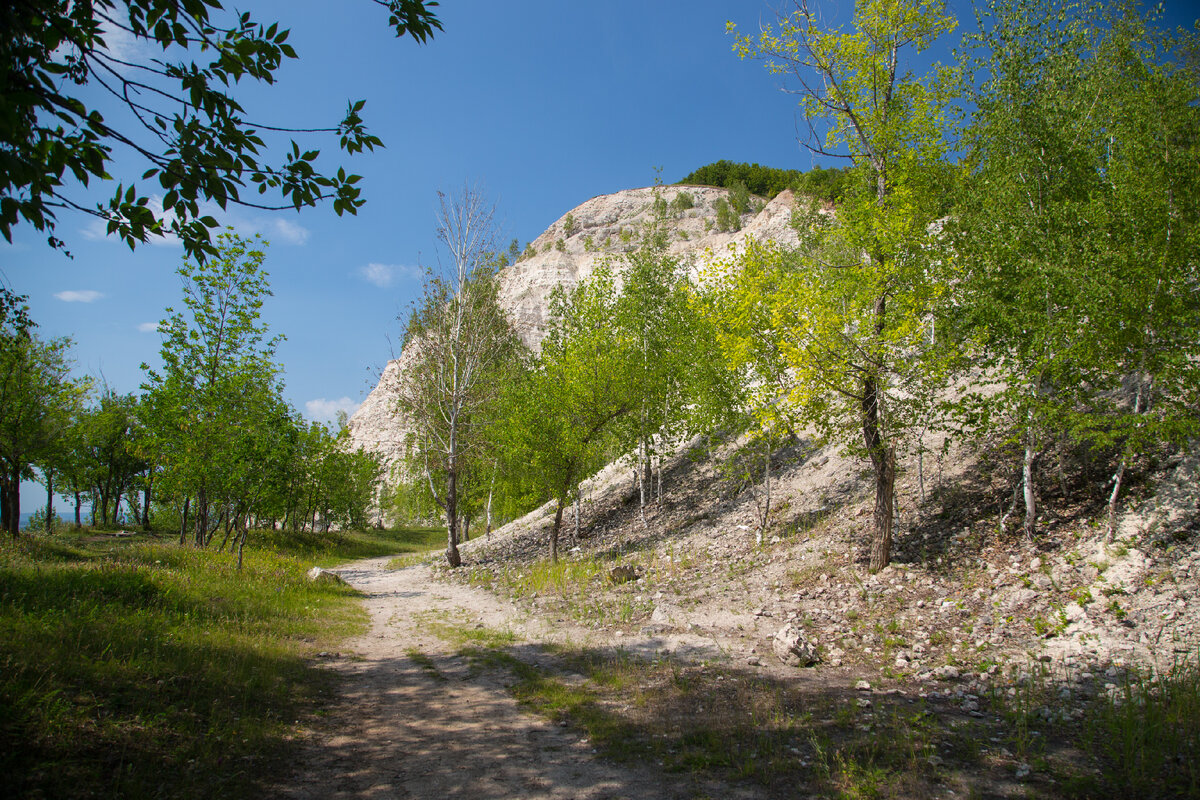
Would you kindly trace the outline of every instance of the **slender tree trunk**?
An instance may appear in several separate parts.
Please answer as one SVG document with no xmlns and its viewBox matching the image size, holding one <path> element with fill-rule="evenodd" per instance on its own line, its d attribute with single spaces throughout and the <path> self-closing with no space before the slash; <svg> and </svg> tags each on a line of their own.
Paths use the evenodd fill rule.
<svg viewBox="0 0 1200 800">
<path fill-rule="evenodd" d="M 565 504 L 565 497 L 557 500 L 555 516 L 550 538 L 550 554 L 552 563 L 557 563 L 558 559 L 558 541 Z"/>
<path fill-rule="evenodd" d="M 447 491 L 445 508 L 448 530 L 448 540 L 446 554 L 447 563 L 452 569 L 461 566 L 461 558 L 458 548 L 457 509 L 457 471 L 452 469 L 447 471 Z"/>
<path fill-rule="evenodd" d="M 14 468 L 4 481 L 3 485 L 0 489 L 0 522 L 13 539 L 17 539 L 19 535 L 19 523 L 20 515 L 19 496 L 20 474 L 19 470 Z"/>
<path fill-rule="evenodd" d="M 924 474 L 924 455 L 925 449 L 922 441 L 918 454 L 918 472 L 919 492 L 922 504 L 924 503 L 926 498 Z"/>
<path fill-rule="evenodd" d="M 0 476 L 0 529 L 7 533 L 11 533 L 11 528 L 10 521 L 11 515 L 9 486 L 7 472 Z"/>
<path fill-rule="evenodd" d="M 462 533 L 462 541 L 465 542 L 470 541 L 469 532 L 470 523 L 471 519 L 469 515 L 464 514 L 462 517 L 462 523 L 461 527 Z"/>
<path fill-rule="evenodd" d="M 142 523 L 143 530 L 150 531 L 150 509 L 152 494 L 152 470 L 147 477 L 147 482 L 143 492 Z"/>
<path fill-rule="evenodd" d="M 756 537 L 756 543 L 761 546 L 763 542 L 769 518 L 771 503 L 771 461 L 772 443 L 769 435 L 764 435 L 764 447 L 765 451 L 764 464 L 764 502 L 760 518 L 760 522 Z"/>
<path fill-rule="evenodd" d="M 10 512 L 10 531 L 14 539 L 19 536 L 20 517 L 21 513 L 20 508 L 20 470 L 14 467 L 9 486 L 10 500 L 9 504 Z"/>
<path fill-rule="evenodd" d="M 573 538 L 575 543 L 578 543 L 580 536 L 580 502 L 579 489 L 577 486 L 574 502 L 574 531 Z"/>
<path fill-rule="evenodd" d="M 179 543 L 182 547 L 186 542 L 186 536 L 188 529 L 188 520 L 190 508 L 190 495 L 185 496 L 182 512 L 182 517 L 180 531 L 180 539 Z"/>
<path fill-rule="evenodd" d="M 99 498 L 99 506 L 100 520 L 103 525 L 107 527 L 108 523 L 108 508 L 109 496 L 102 483 L 98 484 L 93 493 L 93 498 Z M 93 499 L 93 527 L 96 527 L 96 503 Z"/>
<path fill-rule="evenodd" d="M 640 445 L 639 464 L 637 471 L 639 494 L 639 512 L 640 520 L 644 529 L 648 527 L 645 513 L 647 484 L 650 479 L 650 469 L 648 463 L 647 446 L 644 439 Z"/>
<path fill-rule="evenodd" d="M 663 499 L 663 468 L 662 457 L 660 456 L 657 461 L 656 466 L 656 473 L 657 477 L 656 482 L 656 502 L 661 506 Z"/>
<path fill-rule="evenodd" d="M 75 529 L 78 530 L 82 528 L 81 518 L 82 492 L 76 491 L 74 493 L 75 502 L 74 515 L 74 521 Z"/>
<path fill-rule="evenodd" d="M 495 478 L 495 472 L 493 472 L 492 480 L 488 495 L 486 506 L 486 525 L 485 534 L 489 539 L 493 528 L 493 523 L 492 508 L 494 488 Z"/>
<path fill-rule="evenodd" d="M 135 486 L 130 485 L 127 490 L 126 495 L 126 501 L 129 508 L 130 523 L 130 527 L 136 527 L 141 521 L 142 511 L 138 503 L 139 497 L 138 491 Z"/>
<path fill-rule="evenodd" d="M 1105 544 L 1111 543 L 1115 536 L 1117 525 L 1116 514 L 1118 500 L 1128 459 L 1128 444 L 1122 448 L 1122 455 L 1117 469 L 1112 478 L 1113 487 L 1108 502 L 1108 522 L 1105 537 Z M 1145 383 L 1141 374 L 1139 374 L 1134 407 L 1134 416 L 1140 415 L 1142 411 Z"/>
<path fill-rule="evenodd" d="M 1036 456 L 1034 435 L 1031 427 L 1026 430 L 1024 437 L 1025 443 L 1022 473 L 1022 483 L 1025 508 L 1025 516 L 1023 526 L 1023 533 L 1026 538 L 1031 540 L 1035 535 L 1037 514 L 1037 503 L 1034 488 L 1034 463 Z"/>
<path fill-rule="evenodd" d="M 207 531 L 209 520 L 209 510 L 206 489 L 202 483 L 197 494 L 195 531 L 194 536 L 194 544 L 198 547 L 205 547 L 207 539 Z"/>
<path fill-rule="evenodd" d="M 238 571 L 241 571 L 243 564 L 243 553 L 248 533 L 248 524 L 242 527 L 240 535 L 237 540 L 237 567 Z"/>
<path fill-rule="evenodd" d="M 869 568 L 872 573 L 877 572 L 890 564 L 890 552 L 893 538 L 895 455 L 894 448 L 889 447 L 885 455 L 882 474 L 876 474 L 876 502 L 874 514 L 874 522 L 877 533 L 872 543 Z"/>
<path fill-rule="evenodd" d="M 48 535 L 52 534 L 52 521 L 54 513 L 53 496 L 53 482 L 54 474 L 53 470 L 46 470 L 47 488 L 47 499 L 45 519 L 45 533 Z"/>
<path fill-rule="evenodd" d="M 886 445 L 883 438 L 881 415 L 881 394 L 878 378 L 875 372 L 869 371 L 864 379 L 861 406 L 864 443 L 872 463 L 875 480 L 875 503 L 873 516 L 874 530 L 870 553 L 869 570 L 873 573 L 880 571 L 890 563 L 890 554 L 892 543 L 894 475 L 894 449 Z M 874 305 L 875 333 L 877 338 L 882 335 L 886 308 L 886 298 L 880 295 Z"/>
</svg>

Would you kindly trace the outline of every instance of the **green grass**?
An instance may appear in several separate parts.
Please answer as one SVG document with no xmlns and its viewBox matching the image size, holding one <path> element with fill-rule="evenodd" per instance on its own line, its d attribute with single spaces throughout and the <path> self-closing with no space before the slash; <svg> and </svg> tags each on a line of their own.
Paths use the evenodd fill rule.
<svg viewBox="0 0 1200 800">
<path fill-rule="evenodd" d="M 320 536 L 251 532 L 240 572 L 234 555 L 177 546 L 171 536 L 144 535 L 108 540 L 88 534 L 66 534 L 49 539 L 29 536 L 0 544 L 0 772 L 6 776 L 5 792 L 32 797 L 234 797 L 260 794 L 273 776 L 286 774 L 298 734 L 334 688 L 332 675 L 315 667 L 312 656 L 366 625 L 354 591 L 344 586 L 311 583 L 304 575 L 311 566 L 391 552 L 414 535 L 382 532 Z"/>
<path fill-rule="evenodd" d="M 692 558 L 670 552 L 663 556 L 642 554 L 629 559 L 617 560 L 602 556 L 560 559 L 556 564 L 547 559 L 523 564 L 506 564 L 468 568 L 453 577 L 517 599 L 536 599 L 559 612 L 591 625 L 631 625 L 647 618 L 653 610 L 652 594 L 672 581 L 686 578 L 687 571 L 696 567 Z M 612 570 L 620 564 L 634 567 L 641 580 L 615 583 L 610 577 Z"/>
<path fill-rule="evenodd" d="M 1195 659 L 1188 659 L 1161 673 L 1135 672 L 1126 677 L 1114 692 L 1102 699 L 1089 719 L 1087 740 L 1092 750 L 1102 758 L 1104 768 L 1102 782 L 1106 795 L 1116 797 L 1177 797 L 1200 798 L 1200 670 Z"/>
</svg>

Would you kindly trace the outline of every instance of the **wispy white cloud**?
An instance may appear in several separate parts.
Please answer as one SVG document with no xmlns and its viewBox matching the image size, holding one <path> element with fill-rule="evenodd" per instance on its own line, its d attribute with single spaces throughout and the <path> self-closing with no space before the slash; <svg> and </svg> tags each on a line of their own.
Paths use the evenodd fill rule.
<svg viewBox="0 0 1200 800">
<path fill-rule="evenodd" d="M 376 263 L 371 263 L 358 269 L 358 274 L 368 282 L 378 287 L 385 288 L 392 284 L 395 267 L 391 265 Z"/>
<path fill-rule="evenodd" d="M 149 333 L 159 331 L 159 322 L 144 322 L 137 325 L 137 331 L 144 333 Z"/>
<path fill-rule="evenodd" d="M 348 397 L 343 397 L 339 399 L 331 399 L 321 398 L 305 401 L 305 409 L 308 417 L 314 421 L 327 423 L 331 425 L 335 422 L 338 411 L 344 411 L 348 417 L 352 415 L 361 407 L 361 402 L 355 402 Z"/>
<path fill-rule="evenodd" d="M 285 219 L 274 218 L 260 221 L 261 231 L 269 240 L 297 246 L 306 244 L 310 234 L 308 229 L 294 222 Z"/>
<path fill-rule="evenodd" d="M 139 39 L 127 30 L 103 20 L 100 25 L 101 29 L 101 35 L 105 43 L 104 52 L 112 57 L 128 64 L 146 64 L 154 57 L 154 50 L 146 39 Z M 118 71 L 124 73 L 129 71 L 133 68 L 123 65 L 113 65 Z"/>
<path fill-rule="evenodd" d="M 367 282 L 382 288 L 390 287 L 398 278 L 419 278 L 423 276 L 420 268 L 406 265 L 399 265 L 376 263 L 370 263 L 360 268 L 356 272 Z"/>
<path fill-rule="evenodd" d="M 54 294 L 55 299 L 65 302 L 72 302 L 91 303 L 103 297 L 103 293 L 93 290 L 66 290 Z"/>
</svg>

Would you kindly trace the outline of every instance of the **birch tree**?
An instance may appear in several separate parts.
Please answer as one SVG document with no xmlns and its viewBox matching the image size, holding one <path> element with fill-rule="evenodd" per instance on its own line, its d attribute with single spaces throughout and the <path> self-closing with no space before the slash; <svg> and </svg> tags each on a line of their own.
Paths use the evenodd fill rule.
<svg viewBox="0 0 1200 800">
<path fill-rule="evenodd" d="M 520 345 L 497 301 L 496 263 L 497 243 L 493 209 L 476 190 L 465 189 L 455 198 L 440 194 L 438 238 L 447 259 L 438 274 L 431 272 L 426 278 L 423 297 L 409 319 L 404 340 L 407 362 L 398 386 L 397 408 L 410 425 L 409 460 L 444 514 L 447 526 L 447 562 L 452 568 L 462 564 L 458 548 L 462 481 L 471 458 L 482 450 L 485 421 L 500 392 L 502 374 Z"/>
<path fill-rule="evenodd" d="M 1195 75 L 1177 62 L 1197 43 L 1195 35 L 1167 36 L 1153 29 L 1152 18 L 1126 6 L 1088 3 L 1062 8 L 1041 0 L 996 0 L 980 10 L 979 31 L 968 42 L 969 65 L 980 78 L 970 97 L 977 109 L 965 136 L 971 177 L 955 215 L 954 246 L 964 267 L 959 287 L 961 332 L 983 344 L 983 363 L 1004 379 L 1004 391 L 977 402 L 982 412 L 1014 429 L 1023 453 L 1019 482 L 1025 506 L 1024 534 L 1033 537 L 1039 512 L 1036 465 L 1050 444 L 1070 440 L 1119 449 L 1109 491 L 1109 536 L 1113 531 L 1117 500 L 1129 460 L 1159 441 L 1179 441 L 1196 432 L 1200 311 L 1195 290 L 1200 192 L 1197 143 L 1200 132 Z"/>
</svg>

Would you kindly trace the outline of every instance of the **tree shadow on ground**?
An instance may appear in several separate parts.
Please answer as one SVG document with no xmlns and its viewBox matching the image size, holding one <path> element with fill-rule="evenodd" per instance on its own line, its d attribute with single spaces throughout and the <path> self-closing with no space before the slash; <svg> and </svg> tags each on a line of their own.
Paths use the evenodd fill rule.
<svg viewBox="0 0 1200 800">
<path fill-rule="evenodd" d="M 1067 676 L 1041 675 L 1017 697 L 968 695 L 950 683 L 876 691 L 859 690 L 843 675 L 807 669 L 788 676 L 723 664 L 686 662 L 666 656 L 643 660 L 626 651 L 601 648 L 547 648 L 524 644 L 501 649 L 468 647 L 461 651 L 481 675 L 500 674 L 512 679 L 511 692 L 524 706 L 587 738 L 601 755 L 621 763 L 656 766 L 695 789 L 769 798 L 806 796 L 903 798 L 943 796 L 949 791 L 979 798 L 1093 796 L 1099 785 L 1091 774 L 1088 757 L 1077 749 L 1079 726 L 1071 721 L 1055 723 L 1038 713 L 1065 689 L 1079 690 Z"/>
</svg>

